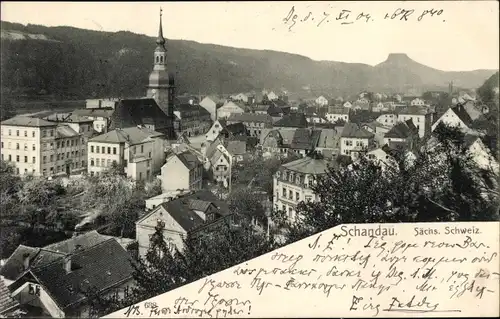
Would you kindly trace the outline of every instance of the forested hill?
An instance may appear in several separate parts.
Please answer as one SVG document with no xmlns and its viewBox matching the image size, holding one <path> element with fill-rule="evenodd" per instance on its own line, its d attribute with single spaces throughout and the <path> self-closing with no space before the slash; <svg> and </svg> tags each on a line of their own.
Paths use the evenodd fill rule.
<svg viewBox="0 0 500 319">
<path fill-rule="evenodd" d="M 350 94 L 366 89 L 382 91 L 393 91 L 447 89 L 449 81 L 453 81 L 456 87 L 477 88 L 497 70 L 482 70 L 466 72 L 445 72 L 431 68 L 414 61 L 404 54 L 390 54 L 387 60 L 376 66 L 363 64 L 326 61 L 315 61 L 300 55 L 264 50 L 241 49 L 181 40 L 167 40 L 170 73 L 175 73 L 179 93 L 229 93 L 267 88 L 285 88 L 290 91 L 299 92 L 306 86 L 317 92 L 326 92 L 332 94 Z M 152 67 L 152 54 L 155 47 L 154 38 L 129 32 L 104 32 L 66 27 L 49 27 L 1 22 L 2 50 L 1 62 L 2 74 L 2 93 L 20 95 L 50 94 L 62 99 L 83 98 L 94 96 L 113 96 L 120 97 L 143 96 L 148 75 Z"/>
</svg>

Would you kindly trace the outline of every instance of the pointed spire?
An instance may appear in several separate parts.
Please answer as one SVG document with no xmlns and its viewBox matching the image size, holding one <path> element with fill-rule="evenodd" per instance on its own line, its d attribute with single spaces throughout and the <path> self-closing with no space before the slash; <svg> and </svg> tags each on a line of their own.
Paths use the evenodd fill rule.
<svg viewBox="0 0 500 319">
<path fill-rule="evenodd" d="M 159 28 L 158 37 L 156 41 L 157 44 L 159 45 L 163 45 L 165 44 L 165 40 L 163 36 L 162 23 L 162 8 L 160 8 L 160 17 Z"/>
</svg>

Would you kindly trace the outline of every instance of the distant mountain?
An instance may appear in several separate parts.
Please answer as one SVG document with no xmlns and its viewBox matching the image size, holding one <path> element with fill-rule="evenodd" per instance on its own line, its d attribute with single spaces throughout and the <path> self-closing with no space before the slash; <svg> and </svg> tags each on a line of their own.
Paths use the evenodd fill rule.
<svg viewBox="0 0 500 319">
<path fill-rule="evenodd" d="M 443 89 L 447 90 L 449 81 L 453 81 L 455 87 L 476 88 L 497 70 L 481 70 L 465 72 L 445 72 L 428 67 L 412 60 L 406 54 L 390 54 L 387 60 L 373 67 L 365 64 L 328 61 L 314 61 L 304 56 L 276 51 L 242 49 L 182 40 L 167 40 L 168 58 L 171 73 L 175 73 L 178 93 L 189 92 L 194 94 L 221 93 L 225 94 L 252 90 L 284 88 L 292 92 L 304 92 L 303 87 L 308 87 L 311 94 L 347 95 L 366 90 L 389 92 L 410 92 Z M 94 96 L 116 96 L 120 97 L 141 96 L 145 93 L 145 87 L 152 64 L 152 55 L 155 47 L 154 38 L 129 32 L 103 32 L 67 27 L 49 27 L 1 22 L 1 41 L 2 49 L 1 62 L 2 94 L 51 94 L 60 98 L 82 98 Z"/>
</svg>

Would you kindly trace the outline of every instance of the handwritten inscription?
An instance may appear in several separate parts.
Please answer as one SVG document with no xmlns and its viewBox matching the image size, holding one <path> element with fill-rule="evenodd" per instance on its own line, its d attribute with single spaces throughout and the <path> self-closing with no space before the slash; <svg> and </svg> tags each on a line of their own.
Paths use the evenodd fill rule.
<svg viewBox="0 0 500 319">
<path fill-rule="evenodd" d="M 444 13 L 443 9 L 437 9 L 431 8 L 424 10 L 417 10 L 409 8 L 397 8 L 393 11 L 375 15 L 369 12 L 356 12 L 346 9 L 317 12 L 309 11 L 300 12 L 293 5 L 283 18 L 283 23 L 287 26 L 289 31 L 298 25 L 308 23 L 316 26 L 317 27 L 331 23 L 337 23 L 341 25 L 348 25 L 356 23 L 364 23 L 366 24 L 373 23 L 378 20 L 409 21 L 415 21 L 419 22 L 434 18 L 441 17 Z M 446 21 L 441 18 L 444 23 Z"/>
<path fill-rule="evenodd" d="M 172 298 L 159 298 L 128 307 L 118 314 L 127 317 L 171 317 L 182 316 L 220 318 L 228 317 L 281 316 L 288 314 L 282 307 L 286 304 L 293 307 L 295 303 L 310 305 L 312 310 L 335 301 L 336 308 L 324 316 L 431 316 L 441 312 L 446 316 L 466 316 L 472 313 L 466 311 L 472 304 L 474 309 L 486 309 L 499 297 L 498 248 L 498 223 L 415 224 L 380 225 L 344 225 L 316 235 L 199 281 L 165 294 Z M 301 316 L 306 314 L 294 311 L 294 315 Z M 281 300 L 290 300 L 279 306 Z"/>
</svg>

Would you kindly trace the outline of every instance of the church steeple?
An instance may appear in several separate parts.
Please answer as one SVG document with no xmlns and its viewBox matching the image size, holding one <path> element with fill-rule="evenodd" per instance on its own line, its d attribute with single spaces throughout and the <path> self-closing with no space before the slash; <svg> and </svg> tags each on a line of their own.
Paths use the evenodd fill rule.
<svg viewBox="0 0 500 319">
<path fill-rule="evenodd" d="M 159 46 L 164 46 L 165 42 L 166 42 L 164 36 L 163 38 L 162 21 L 162 10 L 160 7 L 160 16 L 159 27 L 158 36 L 156 42 Z"/>
</svg>

